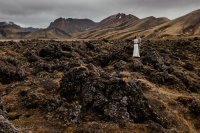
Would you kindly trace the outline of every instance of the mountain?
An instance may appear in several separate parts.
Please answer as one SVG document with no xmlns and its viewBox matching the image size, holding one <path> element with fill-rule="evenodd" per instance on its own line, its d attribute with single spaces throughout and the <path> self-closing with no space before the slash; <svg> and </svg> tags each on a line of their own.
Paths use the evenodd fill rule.
<svg viewBox="0 0 200 133">
<path fill-rule="evenodd" d="M 64 32 L 64 31 L 54 28 L 48 28 L 46 29 L 40 29 L 32 32 L 24 36 L 24 38 L 29 39 L 56 39 L 69 38 L 72 36 L 70 35 L 69 34 Z"/>
<path fill-rule="evenodd" d="M 53 22 L 50 24 L 49 28 L 55 28 L 63 31 L 70 34 L 72 33 L 79 32 L 87 30 L 87 29 L 92 27 L 96 25 L 96 23 L 91 20 L 87 19 L 74 19 L 70 18 L 66 19 L 62 18 L 59 18 L 57 19 Z"/>
<path fill-rule="evenodd" d="M 168 18 L 157 18 L 153 17 L 153 16 L 141 19 L 138 18 L 132 15 L 118 14 L 117 14 L 107 18 L 102 21 L 95 27 L 91 29 L 81 33 L 74 35 L 76 36 L 79 38 L 87 39 L 85 38 L 94 39 L 100 39 L 104 38 L 111 39 L 122 39 L 130 33 L 137 32 L 135 31 L 139 32 L 143 31 L 148 30 L 154 27 L 170 21 Z"/>
<path fill-rule="evenodd" d="M 124 26 L 130 23 L 131 22 L 133 22 L 139 20 L 139 18 L 137 18 L 137 17 L 130 14 L 128 15 L 122 13 L 118 13 L 118 14 L 113 15 L 109 17 L 108 17 L 100 22 L 98 24 L 95 28 L 112 28 Z"/>
<path fill-rule="evenodd" d="M 24 30 L 31 32 L 36 31 L 41 29 L 39 28 L 28 27 L 23 29 L 26 29 Z"/>
<path fill-rule="evenodd" d="M 27 28 L 23 28 L 16 24 L 12 22 L 0 22 L 0 38 L 15 39 L 19 39 L 23 38 L 28 39 L 36 38 L 52 39 L 57 38 L 57 39 L 61 38 L 91 39 L 131 39 L 138 35 L 147 38 L 160 38 L 183 37 L 189 37 L 200 36 L 200 9 L 195 11 L 194 11 L 183 16 L 173 20 L 168 20 L 170 19 L 164 17 L 158 18 L 152 16 L 144 18 L 139 18 L 131 14 L 127 15 L 123 13 L 119 13 L 108 17 L 97 23 L 89 19 L 77 19 L 69 18 L 67 19 L 63 18 L 59 18 L 54 21 L 50 23 L 49 27 L 44 29 L 31 28 L 31 27 Z"/>
<path fill-rule="evenodd" d="M 10 22 L 0 22 L 0 38 L 20 38 L 24 36 L 26 34 L 28 34 L 28 32 L 24 29 L 18 25 L 14 24 L 16 23 Z"/>
<path fill-rule="evenodd" d="M 1 27 L 14 26 L 14 25 L 17 26 L 17 25 L 13 23 L 15 22 L 0 22 L 0 27 Z"/>
<path fill-rule="evenodd" d="M 70 38 L 71 36 L 63 31 L 58 29 L 53 28 L 49 28 L 43 29 L 29 27 L 27 28 L 23 28 L 16 24 L 12 22 L 0 22 L 0 38 L 3 39 L 51 39 Z"/>
<path fill-rule="evenodd" d="M 187 36 L 200 36 L 200 9 L 199 9 L 183 16 L 172 21 L 164 24 L 157 27 L 151 31 L 150 32 L 149 36 L 163 37 L 168 36 Z"/>
<path fill-rule="evenodd" d="M 100 26 L 96 26 L 99 28 L 95 29 L 92 29 L 82 33 L 76 34 L 77 38 L 88 39 L 104 39 L 102 38 L 111 39 L 131 39 L 135 36 L 139 35 L 144 37 L 147 38 L 164 38 L 169 37 L 167 38 L 176 37 L 183 37 L 200 36 L 200 9 L 195 11 L 194 11 L 176 19 L 172 20 L 170 20 L 166 18 L 157 18 L 153 17 L 153 16 L 141 19 L 131 20 L 122 25 L 115 25 L 111 28 L 109 25 L 106 29 L 104 25 L 102 27 Z M 112 16 L 108 18 L 113 18 Z"/>
<path fill-rule="evenodd" d="M 13 22 L 0 22 L 0 39 L 21 39 L 26 38 L 24 37 L 32 32 L 39 30 L 38 28 L 34 28 L 30 27 L 26 28 L 22 28 L 22 27 L 18 25 Z"/>
</svg>

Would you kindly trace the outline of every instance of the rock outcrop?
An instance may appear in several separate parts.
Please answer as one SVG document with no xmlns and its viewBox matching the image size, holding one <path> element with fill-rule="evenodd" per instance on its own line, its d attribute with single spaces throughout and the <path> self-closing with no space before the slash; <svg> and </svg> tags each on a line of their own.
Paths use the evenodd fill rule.
<svg viewBox="0 0 200 133">
<path fill-rule="evenodd" d="M 20 133 L 22 132 L 13 126 L 15 125 L 12 124 L 6 119 L 1 115 L 0 116 L 0 132 L 3 133 Z"/>
</svg>

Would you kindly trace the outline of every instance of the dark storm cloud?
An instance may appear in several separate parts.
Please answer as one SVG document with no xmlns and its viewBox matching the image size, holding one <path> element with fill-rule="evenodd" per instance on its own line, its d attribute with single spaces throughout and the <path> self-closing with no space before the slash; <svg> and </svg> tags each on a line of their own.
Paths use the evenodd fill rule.
<svg viewBox="0 0 200 133">
<path fill-rule="evenodd" d="M 159 17 L 164 16 L 172 19 L 178 17 L 187 13 L 200 7 L 200 0 L 6 0 L 4 1 L 0 1 L 0 21 L 13 21 L 24 26 L 35 26 L 43 27 L 47 26 L 50 22 L 59 17 L 63 17 L 68 18 L 68 17 L 79 18 L 89 18 L 95 21 L 99 21 L 107 16 L 121 12 L 135 15 L 141 18 L 149 16 L 154 16 Z"/>
</svg>

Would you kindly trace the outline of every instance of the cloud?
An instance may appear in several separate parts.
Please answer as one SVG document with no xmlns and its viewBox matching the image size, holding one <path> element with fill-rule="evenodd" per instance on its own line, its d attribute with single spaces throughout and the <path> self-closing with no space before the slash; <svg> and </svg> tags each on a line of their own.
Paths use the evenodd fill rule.
<svg viewBox="0 0 200 133">
<path fill-rule="evenodd" d="M 7 0 L 5 1 L 0 1 L 0 21 L 13 21 L 24 26 L 47 27 L 51 21 L 59 17 L 63 17 L 68 18 L 68 17 L 77 18 L 89 18 L 95 21 L 99 21 L 104 18 L 117 13 L 121 12 L 135 15 L 141 18 L 149 16 L 163 17 L 167 17 L 172 19 L 178 17 L 187 13 L 200 7 L 200 0 L 33 0 Z"/>
</svg>

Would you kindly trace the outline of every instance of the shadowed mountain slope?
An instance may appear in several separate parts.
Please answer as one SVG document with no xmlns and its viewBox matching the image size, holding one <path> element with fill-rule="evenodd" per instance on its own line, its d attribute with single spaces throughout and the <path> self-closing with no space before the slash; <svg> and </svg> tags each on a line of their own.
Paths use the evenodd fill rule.
<svg viewBox="0 0 200 133">
<path fill-rule="evenodd" d="M 72 33 L 79 32 L 87 30 L 87 29 L 92 27 L 96 25 L 96 23 L 91 20 L 87 19 L 74 19 L 70 18 L 66 19 L 62 18 L 59 18 L 57 19 L 53 22 L 50 24 L 49 28 L 55 28 L 63 31 L 67 33 Z"/>
</svg>

